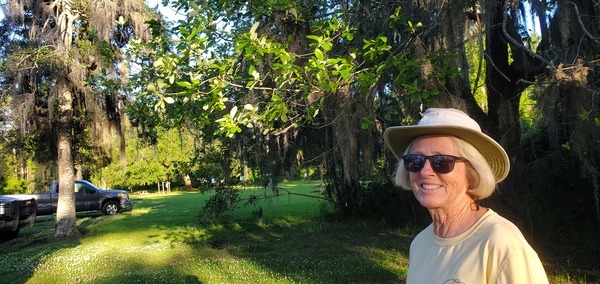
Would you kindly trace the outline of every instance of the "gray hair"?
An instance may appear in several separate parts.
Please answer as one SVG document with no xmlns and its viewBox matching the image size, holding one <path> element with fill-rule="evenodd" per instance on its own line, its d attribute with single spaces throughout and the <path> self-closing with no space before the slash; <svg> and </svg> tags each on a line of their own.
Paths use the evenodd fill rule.
<svg viewBox="0 0 600 284">
<path fill-rule="evenodd" d="M 488 163 L 478 150 L 472 145 L 464 140 L 454 136 L 448 136 L 452 141 L 458 151 L 458 155 L 468 160 L 467 165 L 467 173 L 469 185 L 468 194 L 475 200 L 480 200 L 489 197 L 494 191 L 497 185 L 491 168 Z M 401 158 L 394 173 L 393 180 L 395 184 L 407 190 L 411 190 L 409 173 L 404 166 L 404 162 Z M 409 154 L 415 139 L 409 145 L 403 154 Z"/>
</svg>

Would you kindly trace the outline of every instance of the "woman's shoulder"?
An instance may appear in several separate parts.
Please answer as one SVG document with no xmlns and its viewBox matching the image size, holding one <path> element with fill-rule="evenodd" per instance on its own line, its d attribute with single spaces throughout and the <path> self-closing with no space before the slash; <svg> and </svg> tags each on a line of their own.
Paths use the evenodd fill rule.
<svg viewBox="0 0 600 284">
<path fill-rule="evenodd" d="M 491 209 L 489 209 L 482 218 L 484 219 L 482 223 L 482 227 L 486 227 L 489 229 L 501 231 L 517 233 L 520 235 L 522 235 L 518 227 L 514 223 L 502 216 L 497 213 Z"/>
<path fill-rule="evenodd" d="M 429 225 L 418 233 L 412 241 L 411 244 L 415 245 L 418 243 L 428 243 L 434 241 L 433 224 L 429 224 Z"/>
<path fill-rule="evenodd" d="M 483 234 L 488 238 L 490 243 L 501 246 L 521 246 L 523 245 L 528 246 L 527 242 L 519 228 L 512 222 L 500 215 L 490 209 L 484 216 L 484 219 L 478 231 Z"/>
</svg>

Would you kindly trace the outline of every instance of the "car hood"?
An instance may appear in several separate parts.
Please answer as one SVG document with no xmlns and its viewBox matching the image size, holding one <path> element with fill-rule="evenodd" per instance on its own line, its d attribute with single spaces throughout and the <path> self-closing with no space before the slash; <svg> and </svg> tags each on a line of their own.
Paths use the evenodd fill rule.
<svg viewBox="0 0 600 284">
<path fill-rule="evenodd" d="M 102 191 L 110 193 L 126 193 L 128 192 L 124 190 L 114 189 L 105 189 L 107 190 L 102 190 Z"/>
</svg>

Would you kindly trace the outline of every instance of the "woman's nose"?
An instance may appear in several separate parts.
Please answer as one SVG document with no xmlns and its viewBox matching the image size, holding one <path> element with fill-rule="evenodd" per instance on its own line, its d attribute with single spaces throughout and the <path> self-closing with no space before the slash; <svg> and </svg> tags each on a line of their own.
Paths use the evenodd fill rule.
<svg viewBox="0 0 600 284">
<path fill-rule="evenodd" d="M 426 159 L 423 167 L 420 172 L 423 175 L 435 174 L 435 172 L 431 166 L 429 159 Z"/>
</svg>

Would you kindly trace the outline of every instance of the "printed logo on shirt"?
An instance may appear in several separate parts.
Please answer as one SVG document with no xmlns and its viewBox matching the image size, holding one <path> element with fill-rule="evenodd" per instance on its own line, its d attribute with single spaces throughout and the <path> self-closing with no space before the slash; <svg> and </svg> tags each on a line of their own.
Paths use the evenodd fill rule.
<svg viewBox="0 0 600 284">
<path fill-rule="evenodd" d="M 461 281 L 458 279 L 449 279 L 442 283 L 443 284 L 466 284 L 466 283 Z"/>
</svg>

